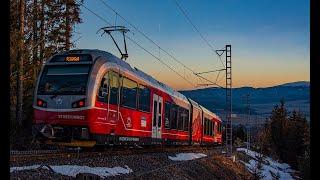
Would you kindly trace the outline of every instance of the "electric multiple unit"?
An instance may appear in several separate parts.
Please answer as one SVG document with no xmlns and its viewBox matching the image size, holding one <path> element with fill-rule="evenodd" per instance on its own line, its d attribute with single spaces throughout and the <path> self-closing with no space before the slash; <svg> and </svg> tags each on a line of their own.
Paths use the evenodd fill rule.
<svg viewBox="0 0 320 180">
<path fill-rule="evenodd" d="M 73 146 L 83 146 L 127 144 L 131 143 L 144 145 L 149 144 L 222 144 L 221 119 L 216 115 L 192 100 L 136 68 L 132 68 L 128 63 L 105 51 L 84 49 L 82 50 L 72 50 L 54 55 L 43 65 L 36 87 L 34 97 L 34 132 L 38 132 L 46 143 L 61 144 Z"/>
</svg>

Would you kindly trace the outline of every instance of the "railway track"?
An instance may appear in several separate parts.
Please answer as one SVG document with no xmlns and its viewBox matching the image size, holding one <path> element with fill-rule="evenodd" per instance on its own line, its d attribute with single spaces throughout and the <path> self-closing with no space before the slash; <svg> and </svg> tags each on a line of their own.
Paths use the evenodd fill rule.
<svg viewBox="0 0 320 180">
<path fill-rule="evenodd" d="M 10 151 L 10 156 L 26 155 L 30 155 L 45 154 L 58 153 L 63 151 L 61 150 L 34 150 L 22 151 L 12 150 L 14 151 Z"/>
<path fill-rule="evenodd" d="M 218 151 L 221 150 L 221 147 L 215 147 L 189 146 L 175 146 L 171 147 L 166 146 L 164 147 L 154 147 L 132 148 L 116 147 L 106 149 L 94 150 L 77 149 L 61 150 L 43 150 L 21 151 L 10 151 L 10 163 L 31 162 L 35 161 L 35 162 L 53 159 L 60 158 L 83 158 L 97 156 L 122 156 L 135 154 L 152 153 L 172 153 L 189 152 L 199 150 L 210 150 L 214 149 Z"/>
</svg>

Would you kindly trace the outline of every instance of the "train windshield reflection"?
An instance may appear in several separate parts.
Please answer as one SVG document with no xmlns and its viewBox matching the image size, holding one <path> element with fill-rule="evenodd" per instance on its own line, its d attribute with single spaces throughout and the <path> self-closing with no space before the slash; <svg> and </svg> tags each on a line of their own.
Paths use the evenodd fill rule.
<svg viewBox="0 0 320 180">
<path fill-rule="evenodd" d="M 41 95 L 85 95 L 89 72 L 90 70 L 90 65 L 70 65 L 66 66 L 49 66 L 45 67 L 40 80 L 38 94 Z"/>
</svg>

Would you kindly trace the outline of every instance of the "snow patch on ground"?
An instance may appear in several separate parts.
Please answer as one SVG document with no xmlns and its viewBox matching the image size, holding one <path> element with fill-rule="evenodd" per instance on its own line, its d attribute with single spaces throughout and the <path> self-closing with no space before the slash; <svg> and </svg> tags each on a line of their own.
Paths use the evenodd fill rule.
<svg viewBox="0 0 320 180">
<path fill-rule="evenodd" d="M 250 159 L 248 163 L 241 161 L 246 167 L 250 172 L 259 171 L 259 173 L 263 176 L 262 180 L 268 180 L 275 179 L 274 176 L 278 176 L 280 180 L 287 180 L 292 179 L 294 178 L 290 174 L 294 172 L 288 164 L 284 163 L 280 163 L 276 161 L 269 157 L 267 157 L 261 154 L 254 151 L 249 150 L 245 148 L 237 148 L 237 151 L 243 152 L 245 153 L 253 159 Z M 258 157 L 262 157 L 261 169 L 259 170 L 257 169 L 258 161 Z"/>
<path fill-rule="evenodd" d="M 88 173 L 97 175 L 103 178 L 109 176 L 114 176 L 122 174 L 127 174 L 133 172 L 126 164 L 125 168 L 121 167 L 115 167 L 111 168 L 103 167 L 91 167 L 87 166 L 69 165 L 57 165 L 59 166 L 50 165 L 49 167 L 56 173 L 69 176 L 76 177 L 77 174 L 84 173 Z M 40 167 L 44 169 L 49 169 L 48 167 L 44 166 L 36 165 L 32 165 L 32 166 L 12 167 L 10 169 L 10 173 L 15 171 L 28 170 L 40 168 Z"/>
<path fill-rule="evenodd" d="M 33 166 L 29 166 L 15 167 L 10 167 L 10 173 L 14 171 L 18 171 L 27 170 L 36 169 L 40 167 L 40 165 L 31 165 Z"/>
<path fill-rule="evenodd" d="M 180 154 L 176 154 L 175 158 L 174 156 L 168 156 L 169 159 L 175 161 L 186 161 L 200 158 L 208 156 L 206 154 L 200 153 L 178 153 Z"/>
</svg>

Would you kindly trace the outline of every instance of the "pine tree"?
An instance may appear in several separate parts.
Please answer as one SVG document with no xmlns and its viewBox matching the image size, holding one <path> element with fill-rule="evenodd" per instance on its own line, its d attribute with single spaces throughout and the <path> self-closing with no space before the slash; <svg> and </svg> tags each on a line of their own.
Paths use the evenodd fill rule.
<svg viewBox="0 0 320 180">
<path fill-rule="evenodd" d="M 18 60 L 17 79 L 17 94 L 16 92 L 17 100 L 17 105 L 16 109 L 17 113 L 16 112 L 17 116 L 16 116 L 18 124 L 21 125 L 23 120 L 23 75 L 24 53 L 23 55 L 24 47 L 24 34 L 25 8 L 25 4 L 24 0 L 20 0 L 19 3 L 19 33 L 18 40 L 19 38 L 18 45 Z"/>
<path fill-rule="evenodd" d="M 270 118 L 270 124 L 269 124 L 271 139 L 272 140 L 271 144 L 273 147 L 271 148 L 275 149 L 274 152 L 278 152 L 275 154 L 281 159 L 283 159 L 284 152 L 284 146 L 285 140 L 284 136 L 285 132 L 285 128 L 287 127 L 287 119 L 288 113 L 285 107 L 285 104 L 283 98 L 280 102 L 280 108 L 277 104 L 275 107 L 272 112 L 272 114 Z"/>
<path fill-rule="evenodd" d="M 309 125 L 307 121 L 305 116 L 300 112 L 295 110 L 290 113 L 286 110 L 283 99 L 279 105 L 275 106 L 269 119 L 265 126 L 265 129 L 261 133 L 259 138 L 261 143 L 260 145 L 262 148 L 262 152 L 265 153 L 275 154 L 279 159 L 291 165 L 295 169 L 299 168 L 306 178 L 310 173 L 310 159 L 309 152 L 310 134 Z"/>
</svg>

